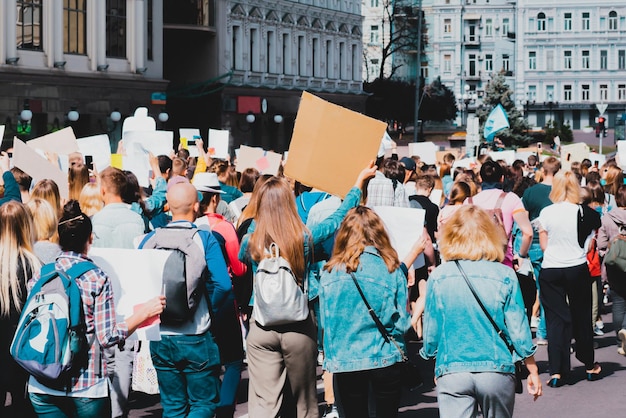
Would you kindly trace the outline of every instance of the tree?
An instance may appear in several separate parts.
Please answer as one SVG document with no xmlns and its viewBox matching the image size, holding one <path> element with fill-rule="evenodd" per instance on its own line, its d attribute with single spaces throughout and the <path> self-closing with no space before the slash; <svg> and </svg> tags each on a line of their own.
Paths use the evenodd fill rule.
<svg viewBox="0 0 626 418">
<path fill-rule="evenodd" d="M 427 41 L 426 31 L 427 27 L 420 1 L 420 6 L 416 7 L 411 6 L 408 0 L 403 1 L 383 0 L 383 8 L 379 23 L 381 30 L 382 47 L 367 47 L 363 50 L 365 66 L 369 77 L 369 66 L 372 59 L 379 64 L 377 79 L 392 79 L 399 68 L 406 64 L 401 60 L 393 60 L 389 68 L 387 64 L 395 54 L 414 54 L 419 50 L 422 57 Z M 421 47 L 417 45 L 420 38 L 422 43 Z M 417 62 L 421 63 L 421 57 L 417 57 Z M 421 38 L 418 34 L 419 30 L 422 34 Z"/>
<path fill-rule="evenodd" d="M 423 88 L 420 103 L 420 117 L 422 120 L 437 121 L 445 121 L 455 119 L 457 112 L 457 108 L 454 93 L 446 86 L 442 83 L 439 76 L 432 83 Z"/>
<path fill-rule="evenodd" d="M 527 134 L 529 126 L 511 98 L 513 92 L 507 84 L 503 73 L 498 73 L 493 75 L 491 80 L 486 87 L 482 106 L 477 109 L 476 115 L 479 119 L 480 125 L 480 131 L 482 136 L 485 123 L 489 114 L 496 105 L 501 104 L 507 113 L 509 121 L 510 127 L 496 134 L 506 146 L 517 145 L 528 145 L 533 139 Z"/>
</svg>

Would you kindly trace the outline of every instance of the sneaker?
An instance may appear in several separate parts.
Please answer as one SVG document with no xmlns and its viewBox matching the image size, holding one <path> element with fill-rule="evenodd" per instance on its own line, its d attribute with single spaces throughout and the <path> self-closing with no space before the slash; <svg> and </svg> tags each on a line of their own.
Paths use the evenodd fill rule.
<svg viewBox="0 0 626 418">
<path fill-rule="evenodd" d="M 617 349 L 617 353 L 623 356 L 626 356 L 626 353 L 622 347 L 618 347 Z"/>
<path fill-rule="evenodd" d="M 621 344 L 619 348 L 624 352 L 626 353 L 626 329 L 620 329 L 620 331 L 618 333 L 618 337 L 621 343 L 619 344 Z"/>
<path fill-rule="evenodd" d="M 530 320 L 530 327 L 533 328 L 537 328 L 539 324 L 539 318 L 535 316 L 532 316 Z"/>
<path fill-rule="evenodd" d="M 604 324 L 602 320 L 600 319 L 595 322 L 595 327 L 601 330 L 605 329 L 604 328 Z"/>
<path fill-rule="evenodd" d="M 536 341 L 536 344 L 539 345 L 544 345 L 542 346 L 548 345 L 548 341 L 546 339 L 542 338 L 538 338 Z"/>
<path fill-rule="evenodd" d="M 324 355 L 322 351 L 318 351 L 317 362 L 319 366 L 323 365 L 324 357 Z"/>
<path fill-rule="evenodd" d="M 603 336 L 604 334 L 604 333 L 601 328 L 600 328 L 596 325 L 594 328 L 594 334 L 597 336 Z"/>
<path fill-rule="evenodd" d="M 337 407 L 333 404 L 326 406 L 326 410 L 323 416 L 325 418 L 339 418 L 339 415 Z"/>
</svg>

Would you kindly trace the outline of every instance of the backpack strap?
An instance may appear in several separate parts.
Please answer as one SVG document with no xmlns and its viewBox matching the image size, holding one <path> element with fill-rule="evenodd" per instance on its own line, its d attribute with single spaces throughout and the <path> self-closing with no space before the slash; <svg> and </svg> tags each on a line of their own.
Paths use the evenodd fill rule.
<svg viewBox="0 0 626 418">
<path fill-rule="evenodd" d="M 495 209 L 501 209 L 503 202 L 507 195 L 507 192 L 502 191 L 497 200 L 496 205 L 494 208 Z M 470 198 L 471 200 L 471 197 Z"/>
<path fill-rule="evenodd" d="M 82 300 L 80 292 L 81 291 L 78 285 L 74 281 L 89 271 L 98 268 L 93 262 L 84 261 L 76 264 L 69 268 L 65 273 L 66 275 L 75 285 L 72 287 L 70 283 L 67 283 L 69 300 Z M 70 304 L 70 326 L 74 327 L 82 322 L 82 303 L 80 304 Z"/>
</svg>

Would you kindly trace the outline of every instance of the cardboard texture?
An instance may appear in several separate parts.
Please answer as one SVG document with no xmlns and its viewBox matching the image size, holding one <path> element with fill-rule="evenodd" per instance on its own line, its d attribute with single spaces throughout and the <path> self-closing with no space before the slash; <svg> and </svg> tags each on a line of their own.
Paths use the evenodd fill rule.
<svg viewBox="0 0 626 418">
<path fill-rule="evenodd" d="M 43 179 L 50 179 L 56 182 L 59 189 L 60 196 L 65 199 L 68 199 L 69 195 L 68 180 L 67 173 L 62 172 L 59 167 L 53 164 L 43 157 L 35 150 L 30 147 L 18 138 L 14 136 L 13 153 L 13 165 L 19 168 L 31 176 L 34 184 Z"/>
<path fill-rule="evenodd" d="M 207 153 L 210 157 L 215 158 L 229 160 L 230 158 L 229 149 L 229 145 L 230 131 L 226 130 L 221 130 L 209 129 L 208 140 L 208 146 Z"/>
<path fill-rule="evenodd" d="M 106 134 L 92 136 L 78 139 L 77 140 L 80 152 L 85 156 L 89 155 L 93 157 L 94 164 L 97 171 L 100 172 L 111 165 L 111 152 L 109 138 Z"/>
<path fill-rule="evenodd" d="M 563 170 L 571 170 L 571 162 L 580 162 L 589 156 L 589 146 L 584 143 L 575 143 L 573 144 L 565 145 L 561 147 L 561 166 Z"/>
<path fill-rule="evenodd" d="M 199 153 L 195 142 L 198 138 L 202 139 L 200 134 L 200 130 L 195 128 L 179 128 L 179 138 L 182 148 L 188 149 L 191 157 L 198 157 Z"/>
<path fill-rule="evenodd" d="M 408 144 L 409 148 L 409 156 L 419 156 L 421 161 L 427 164 L 431 165 L 437 163 L 437 152 L 440 148 L 432 142 L 413 142 Z"/>
<path fill-rule="evenodd" d="M 444 160 L 444 158 L 443 158 L 446 154 L 450 153 L 455 156 L 455 161 L 461 158 L 462 154 L 459 149 L 455 148 L 450 148 L 442 151 L 437 151 L 436 154 L 436 162 L 438 165 L 442 165 Z"/>
<path fill-rule="evenodd" d="M 299 181 L 304 184 L 343 198 L 351 188 L 362 169 L 375 159 L 387 127 L 385 123 L 325 101 L 307 92 L 303 92 L 295 124 L 289 151 L 289 159 L 285 166 L 285 175 Z"/>
<path fill-rule="evenodd" d="M 67 155 L 76 152 L 80 152 L 80 150 L 74 133 L 72 127 L 68 127 L 63 129 L 28 141 L 27 145 L 33 149 L 39 149 L 45 152 L 55 153 L 59 155 Z"/>
<path fill-rule="evenodd" d="M 254 147 L 250 147 L 242 145 L 239 149 L 236 162 L 236 171 L 241 172 L 247 168 L 255 168 L 262 174 L 266 174 L 277 175 L 282 161 L 282 155 L 270 151 L 266 151 L 260 148 Z"/>
</svg>

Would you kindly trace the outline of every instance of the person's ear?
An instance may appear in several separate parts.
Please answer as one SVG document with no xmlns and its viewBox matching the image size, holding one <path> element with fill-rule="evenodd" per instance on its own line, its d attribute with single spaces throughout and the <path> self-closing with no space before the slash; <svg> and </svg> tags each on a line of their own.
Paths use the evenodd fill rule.
<svg viewBox="0 0 626 418">
<path fill-rule="evenodd" d="M 196 201 L 193 206 L 193 209 L 194 213 L 198 213 L 200 208 L 200 203 L 197 201 Z"/>
</svg>

